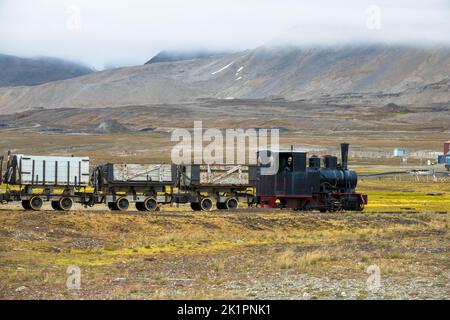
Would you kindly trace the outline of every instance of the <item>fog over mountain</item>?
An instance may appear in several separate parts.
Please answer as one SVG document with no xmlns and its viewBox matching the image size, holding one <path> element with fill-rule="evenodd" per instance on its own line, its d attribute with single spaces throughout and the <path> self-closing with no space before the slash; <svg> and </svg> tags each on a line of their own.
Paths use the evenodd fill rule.
<svg viewBox="0 0 450 320">
<path fill-rule="evenodd" d="M 227 52 L 222 52 L 207 50 L 163 50 L 157 54 L 144 64 L 149 64 L 163 62 L 170 62 L 186 60 L 190 60 L 211 58 L 217 56 L 225 55 Z"/>
<path fill-rule="evenodd" d="M 378 0 L 346 0 L 342 1 L 324 0 L 315 1 L 299 0 L 246 0 L 199 0 L 195 1 L 173 0 L 130 0 L 126 1 L 52 0 L 1 0 L 0 5 L 0 53 L 24 57 L 39 56 L 52 56 L 74 61 L 81 61 L 97 69 L 102 69 L 106 66 L 127 66 L 143 64 L 160 51 L 179 49 L 187 50 L 238 51 L 255 48 L 270 43 L 281 45 L 310 46 L 355 44 L 414 45 L 412 46 L 450 45 L 450 3 L 446 0 L 400 0 L 396 1 Z"/>
<path fill-rule="evenodd" d="M 93 70 L 83 65 L 59 59 L 45 57 L 31 58 L 27 59 L 13 56 L 0 54 L 0 87 L 9 86 L 32 85 L 37 85 L 52 81 L 69 79 L 74 77 L 91 73 Z"/>
<path fill-rule="evenodd" d="M 0 88 L 0 110 L 6 114 L 39 108 L 88 108 L 190 103 L 204 99 L 230 100 L 235 99 L 271 99 L 304 100 L 316 103 L 363 104 L 383 105 L 393 103 L 414 107 L 449 102 L 450 48 L 450 3 L 444 0 L 416 1 L 365 1 L 349 0 L 337 2 L 329 0 L 313 1 L 236 1 L 202 0 L 190 2 L 180 0 L 114 1 L 61 0 L 18 1 L 7 0 L 0 2 L 0 53 L 11 53 L 21 56 L 44 55 L 82 61 L 103 71 L 70 78 L 91 71 L 86 69 L 67 72 L 64 76 L 54 67 L 55 76 L 43 68 L 38 75 L 54 81 L 36 86 Z M 26 85 L 42 83 L 38 76 L 14 76 L 18 65 L 10 63 L 3 79 L 6 83 Z M 34 67 L 27 67 L 29 73 Z"/>
</svg>

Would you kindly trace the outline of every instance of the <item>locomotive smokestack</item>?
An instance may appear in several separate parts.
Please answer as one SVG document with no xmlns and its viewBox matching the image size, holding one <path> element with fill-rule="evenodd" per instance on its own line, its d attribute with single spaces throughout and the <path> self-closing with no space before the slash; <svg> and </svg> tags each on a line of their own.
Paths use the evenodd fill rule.
<svg viewBox="0 0 450 320">
<path fill-rule="evenodd" d="M 347 143 L 342 143 L 341 146 L 341 165 L 342 169 L 347 170 L 348 168 L 348 158 L 349 144 Z"/>
</svg>

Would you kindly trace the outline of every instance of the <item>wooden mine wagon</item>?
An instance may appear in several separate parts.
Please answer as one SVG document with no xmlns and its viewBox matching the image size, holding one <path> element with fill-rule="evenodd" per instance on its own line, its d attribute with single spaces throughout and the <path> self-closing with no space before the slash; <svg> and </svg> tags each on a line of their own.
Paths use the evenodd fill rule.
<svg viewBox="0 0 450 320">
<path fill-rule="evenodd" d="M 106 203 L 111 210 L 119 210 L 123 211 L 129 208 L 130 203 L 135 203 L 136 208 L 140 211 L 149 211 L 156 210 L 160 204 L 181 204 L 190 203 L 193 210 L 211 210 L 215 202 L 218 209 L 236 209 L 239 202 L 252 203 L 254 199 L 254 181 L 256 177 L 256 168 L 242 165 L 191 165 L 155 164 L 113 164 L 109 163 L 95 167 L 93 175 L 94 198 L 96 203 Z"/>
<path fill-rule="evenodd" d="M 70 210 L 74 202 L 86 204 L 91 201 L 92 194 L 89 188 L 90 175 L 89 170 L 89 157 L 68 157 L 38 156 L 18 154 L 9 154 L 6 166 L 6 171 L 2 181 L 6 190 L 2 195 L 2 201 L 21 201 L 24 209 L 31 210 L 39 210 L 45 201 L 50 201 L 54 210 Z"/>
<path fill-rule="evenodd" d="M 172 200 L 172 187 L 176 182 L 176 166 L 171 164 L 115 164 L 110 163 L 98 166 L 94 170 L 93 177 L 94 195 L 96 203 L 106 203 L 111 210 L 119 210 L 123 211 L 129 208 L 130 203 L 135 203 L 136 208 L 140 211 L 150 211 L 158 209 L 158 203 L 170 203 Z"/>
<path fill-rule="evenodd" d="M 213 165 L 203 164 L 201 165 L 187 165 L 178 167 L 178 180 L 177 187 L 181 194 L 174 193 L 175 201 L 179 203 L 190 203 L 192 209 L 196 211 L 203 210 L 211 210 L 215 201 L 217 209 L 237 209 L 240 201 L 251 205 L 255 201 L 254 187 L 256 183 L 256 178 L 257 170 L 256 166 L 238 165 Z"/>
</svg>

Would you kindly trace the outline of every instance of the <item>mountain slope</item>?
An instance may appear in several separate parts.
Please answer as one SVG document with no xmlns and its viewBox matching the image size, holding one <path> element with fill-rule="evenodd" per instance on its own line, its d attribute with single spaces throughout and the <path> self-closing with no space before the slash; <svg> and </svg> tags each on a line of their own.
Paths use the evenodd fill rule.
<svg viewBox="0 0 450 320">
<path fill-rule="evenodd" d="M 224 52 L 220 52 L 201 50 L 197 50 L 181 51 L 183 50 L 175 51 L 164 51 L 160 52 L 144 64 L 160 63 L 163 62 L 171 62 L 187 60 L 203 59 L 226 54 Z"/>
<path fill-rule="evenodd" d="M 290 100 L 308 100 L 326 103 L 348 103 L 385 105 L 390 102 L 413 106 L 436 103 L 448 103 L 450 99 L 450 48 L 422 48 L 373 46 L 347 46 L 328 48 L 261 47 L 256 49 L 222 56 L 193 60 L 158 63 L 128 68 L 109 70 L 67 80 L 54 82 L 34 87 L 0 89 L 0 110 L 9 113 L 35 108 L 81 107 L 85 108 L 156 104 L 164 103 L 169 104 L 188 102 L 207 97 L 220 99 L 243 98 L 257 99 L 264 98 L 282 98 Z"/>
<path fill-rule="evenodd" d="M 228 68 L 213 76 L 208 80 L 221 83 L 221 91 L 216 93 L 219 98 L 228 96 L 250 98 L 258 98 L 266 96 L 279 96 L 290 100 L 305 99 L 352 94 L 374 95 L 383 94 L 392 95 L 414 93 L 428 96 L 428 91 L 438 90 L 436 100 L 449 100 L 448 90 L 450 79 L 450 49 L 418 49 L 403 47 L 383 47 L 379 46 L 357 47 L 346 47 L 337 48 L 313 48 L 309 49 L 287 48 L 262 48 L 232 57 L 222 64 L 226 65 L 232 63 Z M 201 70 L 197 75 L 204 74 Z M 407 103 L 408 98 L 402 102 Z"/>
<path fill-rule="evenodd" d="M 82 65 L 67 61 L 58 59 L 45 57 L 28 59 L 7 55 L 0 55 L 0 87 L 9 86 L 34 85 L 42 84 L 47 82 L 67 79 L 93 72 L 90 68 Z"/>
</svg>

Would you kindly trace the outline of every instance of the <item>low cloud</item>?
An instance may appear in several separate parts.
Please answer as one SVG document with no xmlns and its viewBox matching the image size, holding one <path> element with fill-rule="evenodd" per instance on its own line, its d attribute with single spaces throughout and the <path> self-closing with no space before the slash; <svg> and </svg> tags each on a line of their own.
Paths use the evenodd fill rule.
<svg viewBox="0 0 450 320">
<path fill-rule="evenodd" d="M 450 3 L 444 0 L 416 1 L 376 1 L 354 0 L 342 1 L 322 0 L 310 1 L 288 0 L 226 0 L 156 0 L 98 1 L 82 0 L 0 0 L 0 52 L 25 56 L 47 55 L 80 61 L 99 68 L 105 65 L 130 65 L 143 63 L 160 50 L 175 48 L 187 49 L 238 50 L 253 48 L 267 43 L 301 45 L 328 45 L 367 42 L 416 45 L 450 45 Z"/>
</svg>

